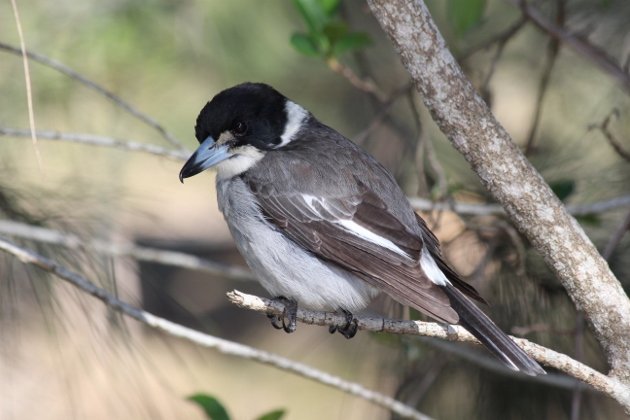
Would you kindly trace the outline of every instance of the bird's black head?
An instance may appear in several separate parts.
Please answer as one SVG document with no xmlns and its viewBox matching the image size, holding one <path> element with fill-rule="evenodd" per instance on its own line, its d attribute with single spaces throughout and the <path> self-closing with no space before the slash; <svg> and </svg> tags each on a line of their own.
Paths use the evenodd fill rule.
<svg viewBox="0 0 630 420">
<path fill-rule="evenodd" d="M 288 99 L 270 86 L 260 83 L 243 83 L 218 93 L 213 99 L 204 106 L 197 118 L 194 134 L 201 145 L 180 171 L 180 180 L 194 175 L 208 168 L 216 165 L 220 176 L 225 177 L 235 176 L 247 170 L 261 159 L 267 151 L 277 149 L 290 142 L 308 116 L 308 112 Z"/>
</svg>

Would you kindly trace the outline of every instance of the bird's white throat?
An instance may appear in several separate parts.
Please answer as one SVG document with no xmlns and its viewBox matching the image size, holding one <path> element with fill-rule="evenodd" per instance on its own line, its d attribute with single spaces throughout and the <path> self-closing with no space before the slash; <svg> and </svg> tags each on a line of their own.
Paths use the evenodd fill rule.
<svg viewBox="0 0 630 420">
<path fill-rule="evenodd" d="M 221 179 L 231 178 L 238 175 L 248 170 L 264 157 L 264 152 L 252 146 L 248 145 L 240 147 L 236 150 L 236 154 L 228 159 L 223 161 L 216 165 L 217 177 Z"/>
</svg>

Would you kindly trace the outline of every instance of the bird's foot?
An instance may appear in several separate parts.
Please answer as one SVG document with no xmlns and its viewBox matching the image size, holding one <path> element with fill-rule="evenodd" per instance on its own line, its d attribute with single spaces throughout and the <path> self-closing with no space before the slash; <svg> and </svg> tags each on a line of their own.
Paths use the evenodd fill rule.
<svg viewBox="0 0 630 420">
<path fill-rule="evenodd" d="M 279 296 L 272 299 L 272 301 L 281 303 L 285 306 L 281 316 L 273 314 L 267 314 L 267 316 L 270 320 L 273 327 L 277 329 L 283 329 L 286 333 L 291 333 L 295 331 L 297 326 L 297 308 L 298 306 L 296 301 L 283 296 Z"/>
<path fill-rule="evenodd" d="M 346 323 L 341 326 L 337 325 L 333 325 L 329 326 L 329 331 L 332 335 L 337 331 L 347 339 L 349 339 L 355 336 L 357 332 L 358 328 L 358 324 L 357 320 L 352 313 L 344 309 L 340 309 L 340 312 L 342 312 L 346 319 Z"/>
</svg>

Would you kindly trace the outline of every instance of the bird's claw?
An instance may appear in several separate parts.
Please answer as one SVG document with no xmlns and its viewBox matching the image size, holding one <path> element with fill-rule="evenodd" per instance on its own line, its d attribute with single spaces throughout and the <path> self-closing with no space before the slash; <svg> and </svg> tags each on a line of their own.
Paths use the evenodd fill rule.
<svg viewBox="0 0 630 420">
<path fill-rule="evenodd" d="M 295 300 L 289 299 L 283 296 L 279 296 L 272 299 L 275 302 L 283 303 L 284 307 L 283 312 L 281 316 L 273 314 L 266 314 L 270 320 L 273 327 L 277 329 L 283 329 L 287 333 L 291 333 L 295 331 L 297 326 L 297 303 Z"/>
<path fill-rule="evenodd" d="M 356 318 L 347 310 L 342 309 L 340 310 L 344 315 L 346 320 L 345 324 L 341 326 L 337 325 L 333 325 L 329 326 L 329 331 L 332 335 L 337 331 L 347 339 L 353 338 L 356 334 L 358 330 L 358 322 Z"/>
</svg>

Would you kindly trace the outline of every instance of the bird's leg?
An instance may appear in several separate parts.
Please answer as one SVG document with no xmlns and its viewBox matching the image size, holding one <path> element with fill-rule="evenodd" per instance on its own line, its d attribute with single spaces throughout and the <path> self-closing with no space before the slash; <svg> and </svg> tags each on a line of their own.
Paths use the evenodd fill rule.
<svg viewBox="0 0 630 420">
<path fill-rule="evenodd" d="M 279 296 L 272 299 L 272 301 L 281 303 L 285 306 L 282 315 L 280 316 L 273 314 L 267 314 L 267 316 L 270 320 L 273 327 L 277 329 L 282 329 L 289 334 L 296 330 L 297 320 L 297 301 L 281 296 Z"/>
<path fill-rule="evenodd" d="M 352 313 L 343 309 L 338 310 L 343 313 L 346 319 L 346 323 L 342 326 L 334 325 L 329 326 L 329 331 L 332 335 L 333 333 L 338 332 L 344 336 L 345 338 L 349 339 L 355 336 L 358 329 L 358 325 L 357 320 Z"/>
</svg>

